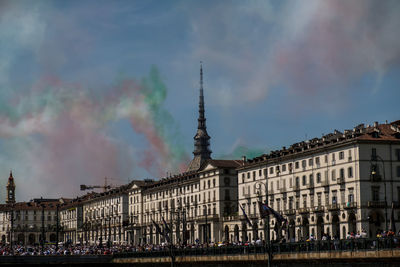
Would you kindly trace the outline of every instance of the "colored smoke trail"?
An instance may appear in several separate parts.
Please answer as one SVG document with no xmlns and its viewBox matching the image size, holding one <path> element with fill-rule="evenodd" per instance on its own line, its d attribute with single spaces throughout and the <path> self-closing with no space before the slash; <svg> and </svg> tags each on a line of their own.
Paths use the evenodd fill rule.
<svg viewBox="0 0 400 267">
<path fill-rule="evenodd" d="M 182 171 L 181 166 L 189 160 L 180 141 L 177 124 L 163 105 L 167 95 L 167 89 L 160 76 L 156 67 L 152 67 L 148 76 L 139 81 L 132 79 L 120 80 L 108 90 L 94 91 L 76 84 L 66 83 L 54 77 L 45 78 L 36 84 L 25 94 L 11 94 L 6 90 L 2 90 L 0 101 L 0 147 L 3 152 L 0 158 L 0 168 L 5 178 L 10 167 L 14 170 L 18 190 L 16 195 L 27 197 L 48 196 L 72 196 L 78 192 L 79 184 L 102 184 L 104 176 L 120 178 L 113 183 L 126 183 L 134 174 L 138 175 L 138 169 L 145 168 L 149 174 L 158 177 L 169 171 Z M 115 123 L 129 121 L 134 132 L 145 137 L 146 143 L 139 147 L 121 140 L 110 129 Z"/>
<path fill-rule="evenodd" d="M 252 158 L 260 156 L 265 153 L 267 153 L 267 149 L 255 148 L 250 148 L 242 144 L 242 143 L 239 139 L 233 146 L 230 152 L 224 155 L 219 156 L 218 158 L 225 159 L 240 159 L 244 156 L 249 159 Z"/>
</svg>

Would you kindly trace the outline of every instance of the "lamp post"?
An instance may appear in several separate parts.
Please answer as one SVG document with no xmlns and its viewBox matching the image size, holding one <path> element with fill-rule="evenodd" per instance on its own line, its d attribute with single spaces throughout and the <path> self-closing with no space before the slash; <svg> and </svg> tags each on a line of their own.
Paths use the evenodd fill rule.
<svg viewBox="0 0 400 267">
<path fill-rule="evenodd" d="M 12 249 L 12 254 L 14 254 L 13 243 L 14 221 L 14 206 L 15 205 L 11 204 L 8 206 L 10 207 L 8 216 L 10 221 L 11 226 L 10 224 L 9 237 L 10 245 Z"/>
<path fill-rule="evenodd" d="M 56 250 L 58 250 L 59 236 L 59 204 L 57 204 L 56 207 Z"/>
<path fill-rule="evenodd" d="M 181 245 L 181 241 L 180 228 L 180 214 L 181 210 L 180 203 L 178 204 L 178 208 L 176 212 L 175 213 L 177 218 L 176 229 L 177 241 L 178 245 Z"/>
<path fill-rule="evenodd" d="M 208 207 L 206 204 L 205 211 L 205 230 L 204 228 L 205 233 L 206 245 L 208 249 L 208 240 L 209 242 L 208 235 Z"/>
<path fill-rule="evenodd" d="M 388 227 L 387 212 L 387 193 L 386 184 L 385 167 L 384 160 L 379 156 L 375 154 L 374 156 L 374 153 L 371 157 L 371 162 L 374 161 L 376 166 L 377 166 L 377 161 L 379 160 L 382 164 L 383 170 L 383 174 L 384 192 L 384 200 L 385 218 L 385 230 L 388 231 Z M 377 173 L 377 169 L 376 168 L 372 168 L 371 174 L 374 175 L 378 174 Z"/>
<path fill-rule="evenodd" d="M 183 236 L 183 245 L 186 246 L 187 242 L 187 235 L 186 220 L 186 210 L 184 209 L 183 208 L 182 213 L 183 227 L 182 232 L 183 230 L 182 238 Z"/>
<path fill-rule="evenodd" d="M 130 226 L 131 232 L 131 244 L 133 247 L 134 241 L 134 225 L 136 224 L 136 220 L 137 216 L 134 216 L 132 213 L 130 216 L 130 220 L 131 228 Z"/>
<path fill-rule="evenodd" d="M 111 246 L 111 217 L 109 214 L 108 219 L 108 234 L 107 247 L 110 248 Z"/>
<path fill-rule="evenodd" d="M 272 254 L 270 238 L 270 224 L 269 215 L 268 213 L 265 219 L 264 217 L 264 229 L 266 229 L 266 233 L 264 235 L 266 239 L 268 248 L 267 250 L 268 254 L 268 267 L 272 266 L 271 265 L 272 258 Z M 264 187 L 266 200 L 265 199 L 265 204 L 268 205 L 268 189 L 267 172 L 267 168 L 265 171 L 265 179 L 266 179 L 265 183 L 260 181 L 257 181 L 255 184 L 255 188 L 260 191 L 262 187 Z"/>
<path fill-rule="evenodd" d="M 44 250 L 45 237 L 45 233 L 44 220 L 44 211 L 45 205 L 43 204 L 41 204 L 42 211 L 41 218 L 41 231 L 42 229 L 41 238 L 42 254 Z"/>
</svg>

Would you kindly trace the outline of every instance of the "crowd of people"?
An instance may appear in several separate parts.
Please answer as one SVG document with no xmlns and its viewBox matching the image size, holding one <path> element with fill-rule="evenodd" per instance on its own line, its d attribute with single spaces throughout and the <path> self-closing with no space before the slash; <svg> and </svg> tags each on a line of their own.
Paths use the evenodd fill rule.
<svg viewBox="0 0 400 267">
<path fill-rule="evenodd" d="M 20 256 L 36 256 L 43 255 L 41 256 L 54 255 L 107 255 L 119 253 L 130 252 L 160 251 L 167 250 L 171 248 L 168 244 L 164 243 L 160 245 L 151 244 L 137 245 L 114 245 L 110 246 L 104 245 L 62 245 L 58 246 L 54 245 L 48 245 L 44 246 L 38 245 L 32 245 L 28 246 L 18 245 L 11 246 L 7 245 L 0 245 L 0 256 L 7 256 L 13 255 Z M 223 245 L 228 245 L 224 243 L 217 244 L 212 242 L 208 244 L 200 244 L 174 245 L 173 249 L 185 249 L 209 247 L 214 247 L 223 244 Z"/>
<path fill-rule="evenodd" d="M 266 246 L 265 241 L 259 239 L 245 242 L 213 242 L 201 244 L 198 240 L 192 244 L 171 245 L 167 243 L 163 243 L 159 245 L 155 244 L 129 245 L 112 245 L 111 243 L 90 245 L 75 244 L 67 243 L 57 246 L 54 244 L 42 246 L 38 244 L 25 246 L 21 244 L 11 246 L 8 244 L 0 244 L 0 256 L 8 256 L 13 255 L 20 256 L 73 255 L 110 255 L 118 253 L 139 252 L 146 252 L 171 250 L 171 248 L 178 249 L 212 248 L 217 247 L 247 247 L 251 246 L 258 247 Z M 335 249 L 337 247 L 338 241 L 344 241 L 355 240 L 355 241 L 368 240 L 366 231 L 362 230 L 355 233 L 348 232 L 344 240 L 336 237 L 332 237 L 328 234 L 322 234 L 321 241 L 333 241 L 334 247 Z M 376 234 L 376 238 L 371 240 L 372 246 L 376 246 L 376 240 L 390 240 L 396 247 L 400 247 L 400 230 L 396 235 L 394 231 L 390 230 L 388 231 L 378 231 Z M 273 244 L 283 244 L 281 243 L 295 244 L 294 240 L 287 240 L 284 238 L 272 241 Z M 309 238 L 305 240 L 300 240 L 300 242 L 309 243 L 313 243 L 317 241 L 314 235 L 312 233 Z"/>
</svg>

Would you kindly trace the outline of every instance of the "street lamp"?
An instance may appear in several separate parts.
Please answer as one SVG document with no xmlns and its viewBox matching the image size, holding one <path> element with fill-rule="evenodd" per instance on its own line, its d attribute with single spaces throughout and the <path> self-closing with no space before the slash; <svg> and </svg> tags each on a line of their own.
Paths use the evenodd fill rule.
<svg viewBox="0 0 400 267">
<path fill-rule="evenodd" d="M 182 230 L 183 232 L 182 237 L 183 235 L 183 245 L 185 246 L 187 243 L 187 236 L 186 215 L 186 211 L 184 208 L 182 211 L 183 228 Z"/>
<path fill-rule="evenodd" d="M 61 205 L 57 204 L 56 207 L 56 250 L 58 250 L 59 236 L 59 206 Z"/>
<path fill-rule="evenodd" d="M 264 235 L 267 241 L 268 251 L 268 267 L 272 266 L 271 265 L 272 258 L 272 254 L 270 238 L 270 224 L 269 215 L 268 213 L 265 219 L 264 217 L 264 225 L 267 233 L 264 232 Z M 257 181 L 254 186 L 256 187 L 254 188 L 260 192 L 262 187 L 264 187 L 266 200 L 265 199 L 265 204 L 268 205 L 268 188 L 267 173 L 267 169 L 265 169 L 265 178 L 266 182 Z"/>
<path fill-rule="evenodd" d="M 42 211 L 41 218 L 41 231 L 42 229 L 41 238 L 42 254 L 44 250 L 45 237 L 45 233 L 44 220 L 44 215 L 45 217 L 44 213 L 45 205 L 43 204 L 41 204 Z"/>
<path fill-rule="evenodd" d="M 130 226 L 131 230 L 131 244 L 133 247 L 134 241 L 134 226 L 136 223 L 136 221 L 138 217 L 133 215 L 132 213 L 130 216 L 131 221 L 130 219 L 131 228 Z"/>
<path fill-rule="evenodd" d="M 385 221 L 385 226 L 386 232 L 388 229 L 387 210 L 387 193 L 386 184 L 385 167 L 384 160 L 379 156 L 375 154 L 371 155 L 371 162 L 374 161 L 376 166 L 372 165 L 371 173 L 373 177 L 376 175 L 377 175 L 377 163 L 378 159 L 382 164 L 383 170 L 383 175 L 384 191 L 384 195 Z"/>
<path fill-rule="evenodd" d="M 108 219 L 108 246 L 111 247 L 111 218 L 112 220 L 111 215 Z"/>
<path fill-rule="evenodd" d="M 208 235 L 208 207 L 207 203 L 204 210 L 205 214 L 205 229 L 204 227 L 206 241 L 207 249 L 208 247 L 209 243 L 208 245 L 209 240 Z"/>
<path fill-rule="evenodd" d="M 13 243 L 14 221 L 14 204 L 10 204 L 9 207 L 9 212 L 8 217 L 10 221 L 11 224 L 9 232 L 9 237 L 10 245 L 12 249 L 12 253 L 14 251 L 13 248 Z"/>
</svg>

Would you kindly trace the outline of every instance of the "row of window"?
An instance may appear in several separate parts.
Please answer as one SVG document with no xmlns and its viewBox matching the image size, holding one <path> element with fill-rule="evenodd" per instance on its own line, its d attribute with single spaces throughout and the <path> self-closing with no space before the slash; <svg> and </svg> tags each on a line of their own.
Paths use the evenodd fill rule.
<svg viewBox="0 0 400 267">
<path fill-rule="evenodd" d="M 216 204 L 213 204 L 213 206 L 209 205 L 194 207 L 189 208 L 191 209 L 183 209 L 182 211 L 182 215 L 184 212 L 187 218 L 191 218 L 199 216 L 211 216 L 217 214 Z M 171 216 L 177 216 L 177 214 L 174 214 L 166 212 L 159 212 L 161 213 L 148 214 L 144 214 L 143 217 L 144 223 L 151 223 L 153 219 L 154 220 L 157 221 L 161 221 L 162 219 L 163 218 L 168 221 L 171 219 Z"/>
<path fill-rule="evenodd" d="M 291 210 L 295 209 L 313 207 L 323 207 L 322 198 L 322 193 L 318 192 L 316 195 L 317 197 L 315 202 L 315 196 L 313 193 L 312 195 L 304 194 L 300 197 L 301 196 L 295 197 L 291 196 L 291 197 L 283 199 L 278 198 L 276 199 L 270 198 L 270 206 L 278 211 L 287 210 L 287 209 Z M 324 206 L 331 204 L 338 204 L 338 194 L 337 190 L 332 190 L 331 195 L 329 192 L 325 193 L 325 201 Z M 345 191 L 341 191 L 341 202 L 347 204 L 354 203 L 354 188 L 348 188 L 347 190 L 348 194 L 346 199 Z M 252 203 L 245 202 L 241 204 L 247 213 L 251 214 L 258 214 L 258 206 L 256 201 Z M 302 203 L 302 206 L 299 205 Z"/>
<path fill-rule="evenodd" d="M 201 193 L 174 199 L 171 199 L 170 202 L 171 207 L 175 206 L 175 202 L 179 204 L 180 203 L 184 205 L 188 204 L 192 204 L 192 205 L 202 201 L 205 202 L 216 201 L 216 190 L 212 190 L 214 191 L 203 192 L 203 194 L 202 195 Z M 157 207 L 159 209 L 168 205 L 168 200 L 166 200 L 164 205 L 163 204 L 162 206 L 162 201 L 160 201 L 156 203 L 145 203 L 144 207 L 145 211 L 147 211 L 151 209 L 155 209 Z M 230 200 L 230 190 L 226 188 L 224 196 L 224 200 Z M 203 195 L 203 199 L 201 196 Z"/>
<path fill-rule="evenodd" d="M 286 172 L 288 169 L 291 173 L 293 169 L 293 163 L 287 163 L 289 164 L 284 164 L 269 168 L 269 174 L 274 174 L 275 171 L 278 175 L 281 172 Z M 308 166 L 311 167 L 314 165 L 314 161 L 317 166 L 321 165 L 320 164 L 320 157 L 314 157 L 316 158 L 312 158 L 308 159 Z M 300 162 L 303 169 L 307 167 L 307 160 L 303 160 L 301 161 L 297 161 L 294 163 L 295 167 L 295 169 L 299 169 L 300 167 Z M 257 172 L 255 171 L 249 171 L 251 172 L 247 172 L 247 179 L 253 178 L 253 181 L 256 180 L 256 176 Z M 338 151 L 338 156 L 339 160 L 344 160 L 345 158 L 345 153 L 344 151 L 340 151 L 339 153 Z M 336 159 L 336 153 L 330 153 L 330 156 L 333 164 L 335 163 Z M 348 150 L 348 160 L 351 161 L 352 159 L 351 153 L 352 154 L 351 150 Z M 258 170 L 258 176 L 261 178 L 263 174 L 262 169 Z M 244 183 L 246 175 L 245 173 L 242 173 L 242 183 Z M 324 158 L 325 163 L 328 163 L 328 155 L 325 155 Z M 264 168 L 264 175 L 266 171 Z"/>
</svg>

